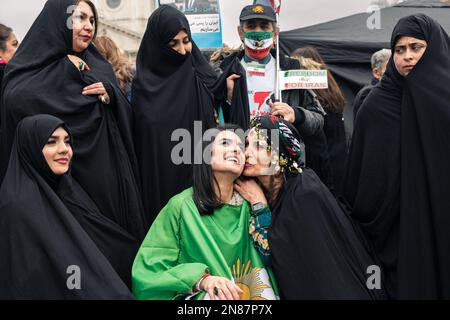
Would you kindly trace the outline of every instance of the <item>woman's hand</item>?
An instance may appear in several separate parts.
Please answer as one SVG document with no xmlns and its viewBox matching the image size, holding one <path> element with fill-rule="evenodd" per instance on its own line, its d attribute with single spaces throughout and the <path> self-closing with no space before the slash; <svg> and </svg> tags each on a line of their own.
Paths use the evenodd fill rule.
<svg viewBox="0 0 450 320">
<path fill-rule="evenodd" d="M 88 86 L 83 89 L 83 95 L 98 95 L 99 100 L 103 103 L 105 104 L 109 104 L 110 102 L 110 98 L 103 84 L 104 83 L 99 82 Z"/>
<path fill-rule="evenodd" d="M 215 295 L 221 300 L 240 300 L 240 296 L 243 292 L 234 282 L 223 277 L 213 276 L 209 276 L 202 280 L 199 286 L 201 290 L 206 291 L 209 295 L 211 300 L 215 300 Z"/>
<path fill-rule="evenodd" d="M 81 72 L 81 71 L 90 70 L 90 69 L 87 63 L 85 62 L 80 58 L 74 55 L 68 55 L 69 60 L 74 64 L 77 69 Z"/>
<path fill-rule="evenodd" d="M 110 98 L 103 84 L 104 83 L 99 82 L 88 86 L 84 88 L 82 94 L 85 95 L 98 95 L 99 100 L 103 103 L 105 104 L 109 104 L 110 102 Z M 90 68 L 86 62 L 85 62 L 80 58 L 74 55 L 68 55 L 69 60 L 71 61 L 80 72 L 87 70 L 90 70 Z"/>
<path fill-rule="evenodd" d="M 245 199 L 252 205 L 260 202 L 267 205 L 267 200 L 264 193 L 262 189 L 259 185 L 254 179 L 245 180 L 237 179 L 234 185 L 234 189 Z"/>
<path fill-rule="evenodd" d="M 241 75 L 233 74 L 232 75 L 228 77 L 226 81 L 227 87 L 227 97 L 228 101 L 232 102 L 233 93 L 235 82 L 235 80 L 239 79 Z"/>
</svg>

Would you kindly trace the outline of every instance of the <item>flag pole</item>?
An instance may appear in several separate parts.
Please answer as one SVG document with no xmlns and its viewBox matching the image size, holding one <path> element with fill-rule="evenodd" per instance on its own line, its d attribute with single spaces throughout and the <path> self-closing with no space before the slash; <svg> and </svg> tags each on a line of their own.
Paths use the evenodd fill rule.
<svg viewBox="0 0 450 320">
<path fill-rule="evenodd" d="M 276 84 L 275 99 L 280 102 L 282 102 L 282 98 L 280 82 L 280 74 L 281 70 L 280 65 L 280 46 L 279 39 L 280 41 L 279 32 L 280 28 L 279 23 L 279 14 L 280 13 L 276 12 L 277 27 L 278 29 L 276 33 L 276 80 Z"/>
</svg>

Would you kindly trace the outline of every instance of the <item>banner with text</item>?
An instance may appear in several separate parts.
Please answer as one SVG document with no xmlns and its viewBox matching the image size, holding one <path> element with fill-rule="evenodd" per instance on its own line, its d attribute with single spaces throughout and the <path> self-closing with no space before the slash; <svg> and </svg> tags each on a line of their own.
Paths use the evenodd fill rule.
<svg viewBox="0 0 450 320">
<path fill-rule="evenodd" d="M 197 46 L 201 49 L 216 49 L 222 47 L 222 32 L 220 10 L 219 0 L 159 0 L 159 5 L 164 5 L 164 4 L 172 6 L 178 9 L 185 14 L 189 22 L 193 39 Z"/>
<path fill-rule="evenodd" d="M 281 90 L 307 89 L 328 89 L 328 83 L 327 70 L 289 70 L 285 71 L 280 71 L 280 84 Z"/>
</svg>

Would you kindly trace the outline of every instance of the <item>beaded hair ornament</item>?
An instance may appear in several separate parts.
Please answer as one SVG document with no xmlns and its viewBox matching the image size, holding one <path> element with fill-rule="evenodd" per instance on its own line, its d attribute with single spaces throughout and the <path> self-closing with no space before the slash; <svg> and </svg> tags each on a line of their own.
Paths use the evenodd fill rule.
<svg viewBox="0 0 450 320">
<path fill-rule="evenodd" d="M 256 132 L 258 140 L 262 140 L 266 142 L 266 148 L 268 152 L 272 152 L 272 163 L 275 167 L 275 171 L 283 173 L 287 172 L 294 173 L 302 173 L 302 170 L 300 161 L 302 153 L 300 142 L 284 119 L 272 116 L 262 116 L 253 118 L 251 122 L 251 128 Z M 268 131 L 273 129 L 278 130 L 279 142 L 278 144 L 271 143 L 271 139 L 268 134 Z M 276 150 L 271 150 L 273 146 Z"/>
</svg>

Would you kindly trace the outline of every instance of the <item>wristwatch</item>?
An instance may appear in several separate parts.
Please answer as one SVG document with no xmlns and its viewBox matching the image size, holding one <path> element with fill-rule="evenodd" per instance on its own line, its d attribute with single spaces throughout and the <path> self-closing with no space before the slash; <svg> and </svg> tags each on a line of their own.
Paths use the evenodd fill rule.
<svg viewBox="0 0 450 320">
<path fill-rule="evenodd" d="M 266 205 L 265 204 L 261 202 L 258 202 L 256 203 L 252 205 L 251 204 L 251 208 L 252 212 L 255 212 L 265 208 Z"/>
</svg>

